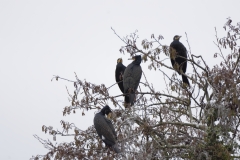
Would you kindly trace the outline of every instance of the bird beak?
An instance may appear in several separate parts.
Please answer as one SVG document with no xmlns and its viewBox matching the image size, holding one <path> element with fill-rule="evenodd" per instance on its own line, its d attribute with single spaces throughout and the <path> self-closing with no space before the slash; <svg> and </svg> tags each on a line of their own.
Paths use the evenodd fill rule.
<svg viewBox="0 0 240 160">
<path fill-rule="evenodd" d="M 135 60 L 135 57 L 131 57 L 133 58 L 129 58 L 128 60 Z"/>
<path fill-rule="evenodd" d="M 111 119 L 112 115 L 111 111 L 107 116 L 108 119 Z"/>
</svg>

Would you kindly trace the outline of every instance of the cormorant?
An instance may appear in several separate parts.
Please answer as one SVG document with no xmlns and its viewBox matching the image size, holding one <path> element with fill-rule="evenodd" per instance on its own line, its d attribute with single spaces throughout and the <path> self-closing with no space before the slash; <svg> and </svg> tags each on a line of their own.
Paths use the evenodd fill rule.
<svg viewBox="0 0 240 160">
<path fill-rule="evenodd" d="M 115 72 L 115 79 L 118 84 L 119 87 L 122 93 L 124 93 L 123 80 L 124 70 L 125 72 L 126 66 L 125 67 L 122 63 L 122 58 L 118 58 Z M 126 96 L 125 95 L 125 100 L 124 100 L 125 102 L 129 102 L 129 98 Z"/>
<path fill-rule="evenodd" d="M 132 57 L 132 58 L 134 61 L 128 65 L 124 72 L 123 81 L 124 93 L 128 95 L 125 96 L 128 97 L 128 98 L 125 98 L 125 103 L 130 103 L 131 107 L 134 103 L 135 97 L 135 93 L 139 85 L 142 73 L 142 69 L 140 65 L 141 61 L 142 60 L 140 55 Z M 129 100 L 127 99 L 129 98 Z"/>
<path fill-rule="evenodd" d="M 111 120 L 108 119 L 111 115 L 112 112 L 109 106 L 107 104 L 106 106 L 102 108 L 100 112 L 95 115 L 94 120 L 94 126 L 96 130 L 99 137 L 100 137 L 107 147 L 112 147 L 113 149 L 116 153 L 120 153 L 121 152 L 117 146 L 116 142 L 117 138 L 117 136 L 115 130 L 111 121 Z M 106 114 L 108 118 L 105 117 Z"/>
<path fill-rule="evenodd" d="M 123 82 L 123 75 L 126 68 L 122 63 L 122 58 L 118 58 L 117 61 L 117 63 L 115 73 L 115 79 L 118 84 L 119 87 L 122 92 L 123 93 L 124 93 Z"/>
<path fill-rule="evenodd" d="M 178 73 L 178 74 L 182 75 L 182 79 L 183 83 L 188 84 L 186 85 L 190 86 L 190 84 L 187 77 L 186 76 L 181 73 L 183 73 L 185 74 L 187 67 L 187 51 L 185 47 L 179 40 L 181 37 L 182 36 L 175 35 L 173 39 L 173 41 L 170 45 L 170 49 L 169 50 L 171 62 L 173 67 Z"/>
</svg>

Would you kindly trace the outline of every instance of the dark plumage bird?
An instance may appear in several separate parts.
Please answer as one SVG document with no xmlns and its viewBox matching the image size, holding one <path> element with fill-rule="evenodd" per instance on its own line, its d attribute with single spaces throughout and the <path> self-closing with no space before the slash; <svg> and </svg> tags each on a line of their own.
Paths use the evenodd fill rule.
<svg viewBox="0 0 240 160">
<path fill-rule="evenodd" d="M 190 86 L 190 84 L 187 77 L 181 73 L 186 73 L 187 65 L 187 51 L 185 47 L 179 40 L 182 37 L 177 35 L 175 37 L 174 35 L 173 41 L 170 45 L 170 50 L 169 48 L 171 62 L 173 67 L 178 73 L 178 74 L 182 75 L 182 79 L 183 83 L 188 84 L 186 85 Z"/>
<path fill-rule="evenodd" d="M 124 93 L 123 80 L 123 78 L 124 72 L 126 68 L 122 63 L 122 58 L 118 58 L 115 72 L 115 79 L 118 84 L 119 87 L 122 93 Z M 125 96 L 125 100 L 123 101 L 127 102 L 125 101 L 129 102 L 129 97 Z"/>
<path fill-rule="evenodd" d="M 123 75 L 126 68 L 122 63 L 122 58 L 118 58 L 115 72 L 115 79 L 118 84 L 119 87 L 122 93 L 124 93 L 123 82 Z"/>
<path fill-rule="evenodd" d="M 140 65 L 141 61 L 142 60 L 140 55 L 136 56 L 135 56 L 131 59 L 135 60 L 130 64 L 129 64 L 125 70 L 123 78 L 123 82 L 124 92 L 128 98 L 125 98 L 125 103 L 130 103 L 131 105 L 131 107 L 134 103 L 135 97 L 135 93 L 139 85 L 142 73 L 142 69 Z"/>
<path fill-rule="evenodd" d="M 106 105 L 106 106 L 102 108 L 100 112 L 95 115 L 94 120 L 94 126 L 96 130 L 99 137 L 100 137 L 107 147 L 112 147 L 112 148 L 116 153 L 120 153 L 121 152 L 117 146 L 116 142 L 117 138 L 117 136 L 114 128 L 112 123 L 109 119 L 104 116 L 107 115 L 108 117 L 111 116 L 112 111 L 108 105 Z"/>
</svg>

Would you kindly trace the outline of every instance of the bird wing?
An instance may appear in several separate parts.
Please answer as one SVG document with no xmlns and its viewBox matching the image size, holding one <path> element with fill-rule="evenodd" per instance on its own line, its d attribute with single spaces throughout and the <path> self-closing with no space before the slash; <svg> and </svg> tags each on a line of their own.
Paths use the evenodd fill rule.
<svg viewBox="0 0 240 160">
<path fill-rule="evenodd" d="M 183 73 L 187 72 L 186 71 L 187 65 L 187 59 L 186 61 L 187 55 L 187 51 L 185 46 L 180 42 L 179 42 L 176 44 L 177 46 L 178 55 L 182 57 L 177 57 L 177 60 L 176 60 L 178 63 L 180 67 L 179 70 L 182 69 Z"/>
<path fill-rule="evenodd" d="M 107 119 L 109 118 L 104 117 L 105 119 L 105 120 L 109 126 L 112 132 L 116 138 L 114 139 L 117 139 L 117 135 L 112 123 L 111 120 Z"/>
<path fill-rule="evenodd" d="M 127 90 L 130 88 L 134 89 L 134 91 L 136 90 L 140 82 L 141 77 L 142 73 L 142 70 L 140 65 L 129 64 L 127 68 L 125 69 L 124 76 L 123 84 L 124 88 L 124 93 L 127 93 Z"/>
<path fill-rule="evenodd" d="M 123 72 L 125 71 L 126 67 L 127 66 L 125 66 L 121 63 L 120 62 L 120 67 Z"/>
<path fill-rule="evenodd" d="M 116 82 L 117 82 L 121 81 L 119 77 L 120 73 L 121 75 L 121 69 L 120 64 L 119 62 L 116 66 L 115 73 L 115 78 Z"/>
<path fill-rule="evenodd" d="M 124 92 L 123 82 L 120 81 L 123 81 L 123 77 L 124 73 L 126 67 L 121 63 L 118 63 L 116 67 L 115 73 L 115 77 L 116 81 L 117 82 L 119 87 L 122 92 L 123 94 Z"/>
<path fill-rule="evenodd" d="M 127 93 L 129 88 L 132 88 L 130 87 L 134 85 L 133 84 L 132 69 L 131 69 L 133 65 L 132 63 L 130 64 L 129 64 L 125 70 L 123 78 L 123 81 L 124 93 Z"/>
<path fill-rule="evenodd" d="M 177 54 L 177 53 L 176 49 L 174 49 L 171 43 L 169 50 L 170 56 L 172 66 L 175 70 L 179 70 L 177 69 L 176 69 L 175 65 L 175 61 Z"/>
<path fill-rule="evenodd" d="M 118 63 L 116 66 L 115 74 L 115 78 L 117 82 L 122 80 L 122 78 L 121 80 L 119 76 L 122 74 L 123 75 L 126 68 L 122 63 Z"/>
<path fill-rule="evenodd" d="M 183 61 L 181 65 L 182 65 L 183 74 L 184 72 L 185 74 L 187 67 L 187 60 L 185 60 L 187 59 L 187 52 L 186 48 L 180 41 L 182 48 L 182 55 L 180 55 L 186 59 L 183 59 L 182 57 Z"/>
<path fill-rule="evenodd" d="M 139 85 L 142 74 L 142 69 L 140 65 L 135 66 L 137 65 L 135 65 L 133 69 L 134 84 L 133 86 L 135 91 L 136 91 Z"/>
<path fill-rule="evenodd" d="M 101 140 L 102 138 L 102 132 L 101 125 L 103 124 L 99 123 L 99 119 L 101 119 L 101 115 L 100 115 L 97 113 L 94 118 L 94 126 L 98 135 Z"/>
<path fill-rule="evenodd" d="M 100 138 L 103 139 L 102 137 L 103 135 L 105 139 L 103 141 L 107 144 L 105 145 L 111 146 L 115 144 L 116 142 L 115 136 L 112 130 L 111 126 L 110 126 L 108 121 L 106 121 L 106 117 L 105 116 L 100 114 L 101 113 L 97 113 L 94 118 L 94 125 L 97 132 Z"/>
<path fill-rule="evenodd" d="M 179 43 L 181 44 L 182 50 L 184 53 L 183 57 L 187 58 L 187 50 L 185 46 L 180 42 Z"/>
<path fill-rule="evenodd" d="M 171 62 L 172 64 L 172 66 L 180 75 L 181 73 L 180 69 L 181 70 L 185 73 L 186 72 L 187 64 L 185 59 L 183 58 L 187 58 L 187 54 L 185 46 L 180 42 L 179 41 L 175 41 L 171 43 L 170 46 L 169 50 Z"/>
</svg>

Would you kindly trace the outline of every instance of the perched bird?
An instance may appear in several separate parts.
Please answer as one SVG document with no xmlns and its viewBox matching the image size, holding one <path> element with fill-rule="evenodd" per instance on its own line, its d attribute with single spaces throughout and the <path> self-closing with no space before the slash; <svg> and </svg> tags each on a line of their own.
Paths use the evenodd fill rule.
<svg viewBox="0 0 240 160">
<path fill-rule="evenodd" d="M 115 72 L 115 79 L 118 84 L 119 87 L 122 93 L 124 93 L 123 80 L 124 70 L 125 72 L 126 66 L 125 67 L 122 63 L 122 58 L 118 58 Z M 129 102 L 129 98 L 126 96 L 125 95 L 125 100 L 123 100 Z"/>
<path fill-rule="evenodd" d="M 126 68 L 122 63 L 122 58 L 118 58 L 117 61 L 117 63 L 115 73 L 115 79 L 118 84 L 119 87 L 122 93 L 124 93 L 123 82 L 123 75 Z"/>
<path fill-rule="evenodd" d="M 109 106 L 107 104 L 106 106 L 102 108 L 100 112 L 95 115 L 94 120 L 94 126 L 96 130 L 99 137 L 100 137 L 107 147 L 111 147 L 116 153 L 120 153 L 121 152 L 117 146 L 116 142 L 117 138 L 117 136 L 115 130 L 111 121 L 109 118 L 110 117 L 112 112 Z M 108 118 L 105 117 L 106 114 Z"/>
<path fill-rule="evenodd" d="M 187 51 L 185 47 L 179 40 L 182 37 L 177 35 L 175 37 L 174 35 L 173 41 L 170 45 L 169 51 L 170 55 L 171 62 L 173 67 L 178 73 L 178 74 L 182 75 L 182 79 L 183 83 L 188 84 L 186 85 L 190 86 L 190 84 L 187 77 L 181 73 L 186 73 L 187 65 Z"/>
<path fill-rule="evenodd" d="M 140 65 L 141 61 L 142 60 L 140 55 L 132 57 L 132 58 L 134 61 L 128 65 L 126 69 L 125 70 L 123 78 L 123 84 L 125 96 L 129 98 L 125 98 L 125 104 L 130 103 L 131 107 L 134 103 L 135 97 L 135 93 L 139 85 L 142 73 L 142 69 Z"/>
</svg>

